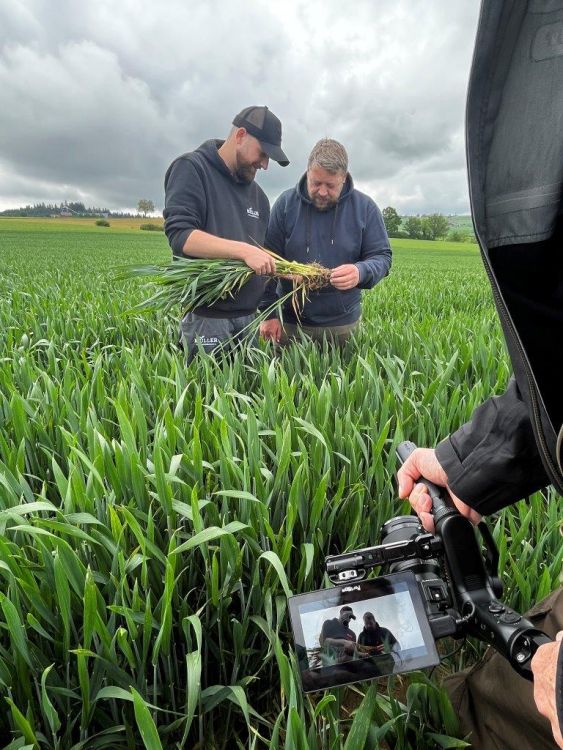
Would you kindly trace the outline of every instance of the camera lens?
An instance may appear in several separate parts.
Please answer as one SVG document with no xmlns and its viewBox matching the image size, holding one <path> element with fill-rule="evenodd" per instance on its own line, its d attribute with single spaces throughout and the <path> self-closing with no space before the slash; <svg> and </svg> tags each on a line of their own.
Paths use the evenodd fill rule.
<svg viewBox="0 0 563 750">
<path fill-rule="evenodd" d="M 417 516 L 412 515 L 394 517 L 383 524 L 381 531 L 381 539 L 383 544 L 389 544 L 406 541 L 414 538 L 424 532 Z M 426 578 L 426 574 L 431 574 L 439 577 L 440 573 L 440 567 L 438 561 L 434 558 L 426 560 L 418 558 L 412 558 L 412 559 L 394 563 L 390 565 L 390 572 L 396 572 L 410 570 L 422 578 Z"/>
<path fill-rule="evenodd" d="M 413 515 L 411 516 L 400 516 L 392 518 L 383 524 L 381 531 L 381 538 L 383 543 L 392 543 L 407 540 L 423 532 L 418 517 Z"/>
</svg>

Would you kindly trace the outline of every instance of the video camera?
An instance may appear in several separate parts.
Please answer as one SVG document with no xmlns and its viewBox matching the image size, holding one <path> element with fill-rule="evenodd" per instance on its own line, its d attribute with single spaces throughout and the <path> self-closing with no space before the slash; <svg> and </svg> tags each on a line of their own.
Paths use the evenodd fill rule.
<svg viewBox="0 0 563 750">
<path fill-rule="evenodd" d="M 470 635 L 491 645 L 506 658 L 520 675 L 532 680 L 531 661 L 537 647 L 552 640 L 522 616 L 501 602 L 502 585 L 498 575 L 498 552 L 492 535 L 484 522 L 479 523 L 480 542 L 470 521 L 456 510 L 445 490 L 422 478 L 432 499 L 435 534 L 427 533 L 414 515 L 394 517 L 382 526 L 382 544 L 327 557 L 325 563 L 327 574 L 336 587 L 291 597 L 288 603 L 304 691 L 312 691 L 439 664 L 435 640 L 448 636 L 456 639 Z M 402 442 L 396 450 L 402 464 L 416 447 L 412 442 Z M 375 567 L 389 565 L 389 574 L 366 580 L 368 571 Z"/>
</svg>

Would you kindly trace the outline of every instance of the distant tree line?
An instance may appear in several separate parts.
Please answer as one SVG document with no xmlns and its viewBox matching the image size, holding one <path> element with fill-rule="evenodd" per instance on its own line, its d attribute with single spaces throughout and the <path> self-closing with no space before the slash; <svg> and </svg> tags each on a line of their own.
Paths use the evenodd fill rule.
<svg viewBox="0 0 563 750">
<path fill-rule="evenodd" d="M 97 216 L 110 213 L 108 209 L 95 207 L 88 208 L 81 202 L 70 202 L 64 204 L 38 203 L 15 209 L 10 209 L 0 212 L 1 216 L 24 217 L 46 217 L 66 211 L 74 215 L 83 216 Z"/>
<path fill-rule="evenodd" d="M 38 203 L 14 209 L 8 209 L 0 212 L 0 216 L 11 217 L 50 217 L 54 215 L 71 215 L 79 217 L 96 217 L 133 218 L 137 216 L 135 213 L 111 211 L 107 208 L 91 207 L 86 207 L 83 202 L 76 201 L 58 204 L 52 203 Z M 154 205 L 152 201 L 142 199 L 139 202 L 138 211 L 146 216 L 146 213 L 154 211 Z"/>
<path fill-rule="evenodd" d="M 439 213 L 435 213 L 430 215 L 421 217 L 415 216 L 411 216 L 406 219 L 404 223 L 404 229 L 408 237 L 414 239 L 436 240 L 445 238 L 448 234 L 449 224 L 445 216 Z"/>
<path fill-rule="evenodd" d="M 472 233 L 463 232 L 452 228 L 446 216 L 439 213 L 434 213 L 429 215 L 401 217 L 394 207 L 386 207 L 382 213 L 387 232 L 390 237 L 431 240 L 448 239 L 454 242 L 473 241 L 474 237 Z"/>
</svg>

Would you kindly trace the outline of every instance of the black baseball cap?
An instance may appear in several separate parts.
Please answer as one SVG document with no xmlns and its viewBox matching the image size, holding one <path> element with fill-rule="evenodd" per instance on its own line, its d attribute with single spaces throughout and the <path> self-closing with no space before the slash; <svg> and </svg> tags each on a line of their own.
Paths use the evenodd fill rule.
<svg viewBox="0 0 563 750">
<path fill-rule="evenodd" d="M 281 148 L 282 127 L 281 122 L 266 106 L 251 106 L 242 110 L 233 120 L 232 124 L 238 127 L 242 127 L 246 129 L 248 133 L 258 139 L 265 153 L 271 158 L 284 167 L 288 165 L 289 161 Z"/>
<path fill-rule="evenodd" d="M 353 619 L 355 620 L 356 618 L 351 607 L 347 606 L 345 606 L 340 609 L 340 614 L 344 613 L 345 612 L 350 612 L 351 614 L 351 619 Z"/>
</svg>

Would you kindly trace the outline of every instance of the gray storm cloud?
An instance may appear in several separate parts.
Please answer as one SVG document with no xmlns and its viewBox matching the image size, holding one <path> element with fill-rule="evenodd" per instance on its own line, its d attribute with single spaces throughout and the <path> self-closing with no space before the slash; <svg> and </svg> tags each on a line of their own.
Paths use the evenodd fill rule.
<svg viewBox="0 0 563 750">
<path fill-rule="evenodd" d="M 333 0 L 273 5 L 260 0 L 190 4 L 166 0 L 160 4 L 84 0 L 57 2 L 57 14 L 48 0 L 26 0 L 0 5 L 0 88 L 3 102 L 0 123 L 0 209 L 36 201 L 82 200 L 114 209 L 133 206 L 143 196 L 163 207 L 163 174 L 172 158 L 211 137 L 225 137 L 234 114 L 249 103 L 266 103 L 283 121 L 285 149 L 293 163 L 285 170 L 274 164 L 258 179 L 272 199 L 300 178 L 311 146 L 323 135 L 340 139 L 349 150 L 351 170 L 358 186 L 371 194 L 382 207 L 390 204 L 409 212 L 467 210 L 463 136 L 463 106 L 478 8 L 464 2 L 360 1 L 349 7 Z"/>
</svg>

